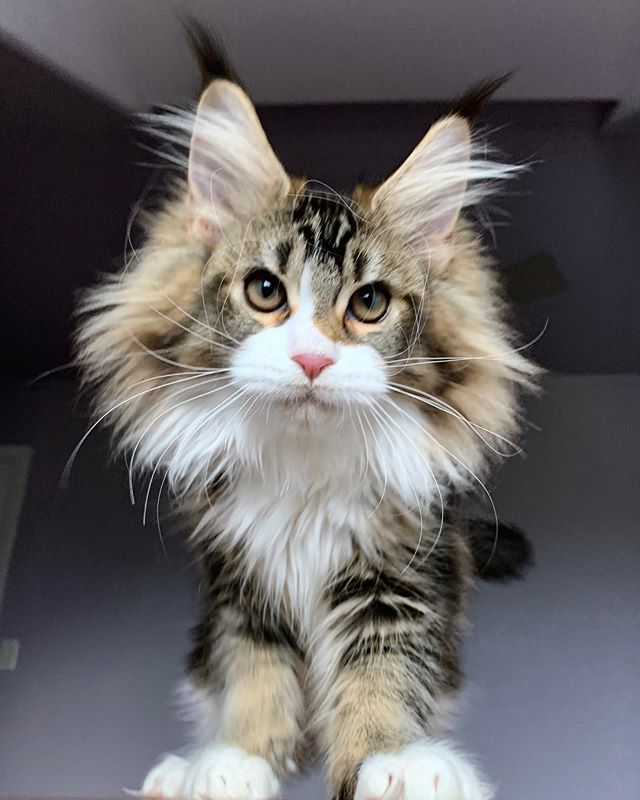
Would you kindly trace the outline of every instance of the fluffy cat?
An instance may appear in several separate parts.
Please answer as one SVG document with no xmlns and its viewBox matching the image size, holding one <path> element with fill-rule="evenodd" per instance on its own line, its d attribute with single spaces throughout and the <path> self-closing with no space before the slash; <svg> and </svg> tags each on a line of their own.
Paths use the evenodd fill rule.
<svg viewBox="0 0 640 800">
<path fill-rule="evenodd" d="M 406 160 L 382 185 L 343 197 L 287 174 L 271 149 L 252 104 L 212 47 L 202 57 L 216 74 L 204 88 L 196 113 L 159 118 L 165 139 L 190 144 L 186 179 L 148 223 L 146 244 L 126 270 L 86 294 L 77 339 L 79 363 L 96 396 L 96 419 L 111 424 L 117 446 L 128 454 L 131 467 L 158 474 L 191 524 L 190 542 L 199 562 L 202 606 L 183 692 L 193 711 L 198 746 L 184 756 L 168 755 L 146 777 L 141 791 L 146 796 L 248 800 L 276 798 L 282 778 L 321 754 L 336 800 L 488 800 L 492 791 L 473 763 L 442 737 L 461 677 L 458 648 L 465 617 L 465 598 L 479 570 L 498 578 L 514 569 L 493 524 L 468 531 L 455 512 L 455 498 L 480 482 L 496 455 L 509 449 L 517 428 L 517 390 L 529 386 L 537 370 L 524 358 L 504 320 L 504 309 L 491 263 L 476 229 L 461 213 L 518 170 L 489 159 L 474 144 L 464 103 L 436 122 Z M 507 530 L 505 539 L 522 561 L 522 539 Z"/>
</svg>

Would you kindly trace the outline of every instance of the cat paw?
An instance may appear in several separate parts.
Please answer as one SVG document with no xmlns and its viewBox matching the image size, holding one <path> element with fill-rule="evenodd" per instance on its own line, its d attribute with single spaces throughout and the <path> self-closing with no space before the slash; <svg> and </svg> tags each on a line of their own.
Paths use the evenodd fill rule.
<svg viewBox="0 0 640 800">
<path fill-rule="evenodd" d="M 162 800 L 180 800 L 183 796 L 182 791 L 187 773 L 188 763 L 186 759 L 176 755 L 170 754 L 163 757 L 161 761 L 151 769 L 144 781 L 140 792 L 130 793 L 135 795 Z"/>
<path fill-rule="evenodd" d="M 493 795 L 491 789 L 469 762 L 447 743 L 426 741 L 412 744 L 395 753 L 370 755 L 363 763 L 359 772 L 354 800 L 489 800 Z"/>
<path fill-rule="evenodd" d="M 276 800 L 280 794 L 279 782 L 268 762 L 261 757 L 248 755 L 243 749 L 222 745 L 218 745 L 205 748 L 199 752 L 189 764 L 183 786 L 182 797 L 186 800 Z"/>
</svg>

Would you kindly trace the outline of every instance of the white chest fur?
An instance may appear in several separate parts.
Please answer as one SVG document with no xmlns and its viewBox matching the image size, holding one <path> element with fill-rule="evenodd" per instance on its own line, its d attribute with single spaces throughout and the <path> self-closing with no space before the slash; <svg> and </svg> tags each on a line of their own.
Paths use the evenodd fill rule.
<svg viewBox="0 0 640 800">
<path fill-rule="evenodd" d="M 356 490 L 336 492 L 333 482 L 305 491 L 300 486 L 278 487 L 249 471 L 236 484 L 224 517 L 224 531 L 237 539 L 241 537 L 250 566 L 261 576 L 268 591 L 276 598 L 282 598 L 305 630 L 310 625 L 323 588 L 329 577 L 348 561 L 352 553 L 352 535 L 362 524 L 358 517 L 362 515 L 363 499 Z"/>
<path fill-rule="evenodd" d="M 371 433 L 371 440 L 366 439 L 360 424 L 347 422 L 336 428 L 335 423 L 313 434 L 276 423 L 265 428 L 264 422 L 256 420 L 234 432 L 226 459 L 229 487 L 215 504 L 201 530 L 215 529 L 220 537 L 231 545 L 241 545 L 252 570 L 262 578 L 265 588 L 275 600 L 283 600 L 304 631 L 311 628 L 322 591 L 330 577 L 348 562 L 356 547 L 373 554 L 379 545 L 373 517 L 384 495 L 405 497 L 411 506 L 434 490 L 423 455 L 399 441 L 395 447 L 389 431 L 385 437 L 375 427 L 375 420 L 364 430 Z"/>
</svg>

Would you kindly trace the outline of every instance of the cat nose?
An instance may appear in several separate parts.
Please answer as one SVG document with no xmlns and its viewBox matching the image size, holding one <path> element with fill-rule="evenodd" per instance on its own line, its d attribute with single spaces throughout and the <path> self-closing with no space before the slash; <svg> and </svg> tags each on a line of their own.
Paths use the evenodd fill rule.
<svg viewBox="0 0 640 800">
<path fill-rule="evenodd" d="M 300 366 L 309 380 L 313 380 L 327 367 L 335 363 L 334 360 L 326 356 L 318 354 L 304 353 L 294 355 L 290 358 Z"/>
</svg>

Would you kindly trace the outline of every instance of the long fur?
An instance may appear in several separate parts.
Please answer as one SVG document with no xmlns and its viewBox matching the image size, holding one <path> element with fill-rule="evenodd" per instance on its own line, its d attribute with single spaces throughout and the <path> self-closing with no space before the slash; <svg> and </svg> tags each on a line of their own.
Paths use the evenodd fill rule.
<svg viewBox="0 0 640 800">
<path fill-rule="evenodd" d="M 197 757 L 168 760 L 150 773 L 144 791 L 165 794 L 177 783 L 188 797 L 209 792 L 207 781 L 235 775 L 265 791 L 313 751 L 323 752 L 337 799 L 359 799 L 377 773 L 359 766 L 380 751 L 396 753 L 397 770 L 411 775 L 416 757 L 438 765 L 442 748 L 423 738 L 440 734 L 461 680 L 458 650 L 467 596 L 483 554 L 486 570 L 499 555 L 500 535 L 481 547 L 454 513 L 456 497 L 475 488 L 493 505 L 483 479 L 496 459 L 517 452 L 518 391 L 532 387 L 537 372 L 505 321 L 505 309 L 489 255 L 474 227 L 459 213 L 518 172 L 473 147 L 463 117 L 447 117 L 378 190 L 357 187 L 348 199 L 333 192 L 312 192 L 305 180 L 287 176 L 268 144 L 249 100 L 225 79 L 208 84 L 196 114 L 153 117 L 172 146 L 192 142 L 177 159 L 189 172 L 148 225 L 146 243 L 120 276 L 109 277 L 85 295 L 77 337 L 78 362 L 96 398 L 95 422 L 112 426 L 116 448 L 127 455 L 132 477 L 146 476 L 141 495 L 146 516 L 155 494 L 166 488 L 185 518 L 199 567 L 203 609 L 194 633 L 187 694 L 198 707 L 204 749 Z M 249 305 L 245 289 L 259 268 L 286 287 L 287 305 L 266 314 Z M 387 315 L 374 325 L 357 319 L 350 309 L 353 292 L 368 284 L 383 286 L 391 299 Z M 292 357 L 297 351 L 323 355 L 330 366 L 311 384 Z M 486 785 L 467 764 L 459 770 L 469 800 L 488 797 Z M 219 720 L 221 744 L 210 747 L 212 720 Z"/>
</svg>

